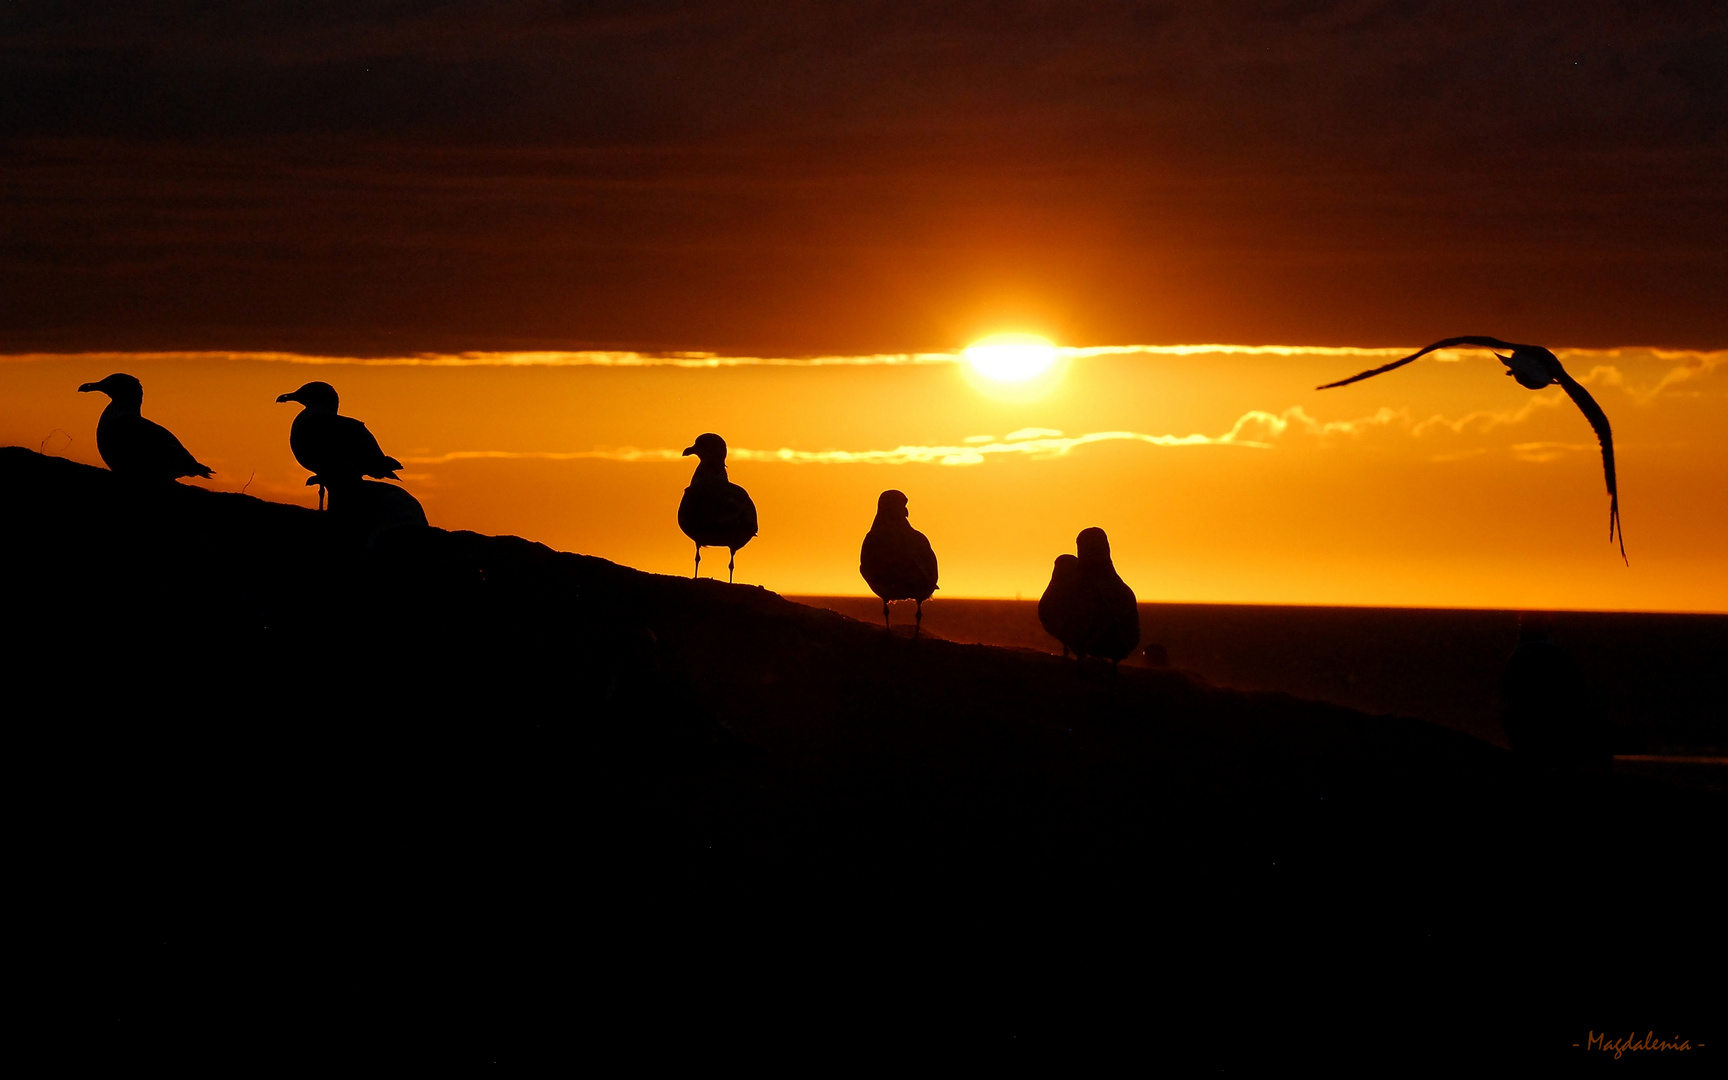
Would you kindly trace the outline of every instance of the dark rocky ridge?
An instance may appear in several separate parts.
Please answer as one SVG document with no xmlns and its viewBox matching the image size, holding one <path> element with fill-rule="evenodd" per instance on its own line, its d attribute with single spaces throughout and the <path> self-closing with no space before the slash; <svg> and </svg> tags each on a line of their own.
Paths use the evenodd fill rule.
<svg viewBox="0 0 1728 1080">
<path fill-rule="evenodd" d="M 273 1045 L 299 1031 L 304 1052 L 352 1037 L 487 1060 L 528 1056 L 580 1016 L 596 1036 L 647 1025 L 663 1043 L 785 1049 L 805 1031 L 939 1034 L 977 1049 L 1051 1042 L 1069 1050 L 1111 1043 L 1210 1065 L 1278 1055 L 1322 1025 L 1354 1025 L 1337 1063 L 1469 1030 L 1516 1055 L 1560 1055 L 1586 1026 L 1689 1022 L 1701 1014 L 1709 882 L 1719 873 L 1720 796 L 1626 777 L 1527 774 L 1499 749 L 1439 727 L 1266 694 L 1219 691 L 1174 672 L 1125 668 L 1116 682 L 1031 652 L 905 638 L 747 586 L 658 576 L 513 538 L 408 527 L 371 537 L 332 514 L 183 486 L 137 491 L 100 469 L 5 448 L 6 688 L 29 791 L 29 877 L 46 926 L 79 926 L 52 989 L 112 1036 L 183 1053 L 216 1016 L 225 1035 Z M 1658 927 L 1668 946 L 1622 949 Z"/>
</svg>

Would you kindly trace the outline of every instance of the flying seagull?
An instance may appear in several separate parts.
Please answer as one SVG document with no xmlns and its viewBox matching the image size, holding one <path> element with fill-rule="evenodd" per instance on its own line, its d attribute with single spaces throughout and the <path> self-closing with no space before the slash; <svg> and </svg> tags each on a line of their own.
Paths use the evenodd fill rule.
<svg viewBox="0 0 1728 1080">
<path fill-rule="evenodd" d="M 757 510 L 745 489 L 729 481 L 726 466 L 727 446 L 722 436 L 705 432 L 683 451 L 683 456 L 698 455 L 699 463 L 683 496 L 678 511 L 678 522 L 682 531 L 696 543 L 694 578 L 699 573 L 700 553 L 703 546 L 727 547 L 730 553 L 728 581 L 732 580 L 736 552 L 758 533 Z"/>
<path fill-rule="evenodd" d="M 1490 348 L 1507 368 L 1506 374 L 1528 389 L 1539 390 L 1558 383 L 1580 409 L 1593 428 L 1600 443 L 1608 493 L 1610 497 L 1610 540 L 1619 542 L 1620 552 L 1625 561 L 1623 532 L 1620 527 L 1616 475 L 1611 427 L 1606 415 L 1587 390 L 1567 373 L 1558 359 L 1549 349 L 1540 346 L 1511 343 L 1487 336 L 1462 336 L 1441 340 L 1396 361 L 1317 388 L 1322 390 L 1346 385 L 1385 373 L 1410 363 L 1432 351 L 1463 346 Z M 1509 350 L 1510 355 L 1502 355 L 1499 350 Z"/>
<path fill-rule="evenodd" d="M 1064 656 L 1071 649 L 1082 662 L 1088 655 L 1110 659 L 1113 667 L 1132 653 L 1142 636 L 1135 594 L 1114 569 L 1106 532 L 1096 527 L 1083 530 L 1076 538 L 1078 557 L 1065 554 L 1057 558 L 1050 583 L 1039 602 L 1038 613 L 1045 630 L 1064 644 Z"/>
<path fill-rule="evenodd" d="M 397 479 L 395 471 L 403 467 L 399 461 L 384 454 L 376 439 L 361 420 L 338 414 L 338 394 L 330 384 L 315 380 L 277 398 L 277 403 L 298 402 L 304 406 L 293 422 L 290 434 L 290 447 L 297 461 L 314 474 L 305 484 L 319 486 L 319 505 L 323 508 L 326 487 L 366 477 Z"/>
<path fill-rule="evenodd" d="M 906 495 L 898 490 L 887 490 L 879 495 L 877 515 L 861 547 L 860 572 L 874 593 L 882 599 L 885 623 L 891 631 L 889 604 L 890 600 L 913 600 L 917 603 L 914 639 L 920 635 L 922 605 L 938 587 L 938 563 L 931 544 L 925 535 L 910 526 Z"/>
<path fill-rule="evenodd" d="M 139 380 L 129 374 L 115 373 L 97 382 L 81 384 L 79 392 L 100 391 L 111 398 L 98 421 L 96 437 L 99 454 L 112 472 L 118 475 L 148 481 L 172 481 L 180 477 L 210 478 L 212 470 L 194 459 L 175 436 L 165 428 L 141 416 L 142 387 Z"/>
</svg>

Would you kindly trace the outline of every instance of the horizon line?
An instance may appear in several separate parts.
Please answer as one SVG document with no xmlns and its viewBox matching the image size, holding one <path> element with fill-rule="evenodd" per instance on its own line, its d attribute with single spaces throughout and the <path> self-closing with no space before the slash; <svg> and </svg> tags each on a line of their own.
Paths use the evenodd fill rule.
<svg viewBox="0 0 1728 1080">
<path fill-rule="evenodd" d="M 1728 618 L 1728 609 L 1721 610 L 1634 608 L 1526 607 L 1376 603 L 1343 603 L 1312 601 L 1224 601 L 1136 599 L 1138 605 L 1185 606 L 1279 607 L 1342 609 L 1530 613 L 1687 616 Z M 795 602 L 801 599 L 835 599 L 881 601 L 874 593 L 832 593 L 786 592 L 775 594 Z M 1013 596 L 999 595 L 954 595 L 926 600 L 927 605 L 939 600 L 1038 603 L 1038 596 L 1026 594 Z"/>
</svg>

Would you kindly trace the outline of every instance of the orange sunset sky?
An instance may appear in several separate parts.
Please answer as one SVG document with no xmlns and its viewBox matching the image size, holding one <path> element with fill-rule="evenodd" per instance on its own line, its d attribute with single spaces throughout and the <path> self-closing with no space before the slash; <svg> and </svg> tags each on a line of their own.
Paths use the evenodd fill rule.
<svg viewBox="0 0 1728 1080">
<path fill-rule="evenodd" d="M 330 381 L 405 467 L 403 480 L 439 526 L 517 534 L 657 572 L 688 573 L 691 551 L 673 516 L 694 461 L 678 454 L 700 431 L 720 431 L 732 444 L 731 474 L 759 504 L 762 534 L 739 554 L 739 579 L 786 593 L 864 593 L 856 555 L 881 489 L 901 488 L 943 562 L 941 596 L 1036 596 L 1081 527 L 1105 527 L 1124 577 L 1144 600 L 1728 611 L 1728 451 L 1718 437 L 1728 419 L 1728 354 L 1633 349 L 1559 352 L 1614 420 L 1630 569 L 1607 540 L 1608 505 L 1597 448 L 1588 424 L 1557 387 L 1534 393 L 1516 386 L 1487 351 L 1457 350 L 1355 386 L 1319 392 L 1313 386 L 1385 361 L 1370 349 L 1133 347 L 1071 350 L 1045 377 L 1023 385 L 992 383 L 954 354 L 817 358 L 659 358 L 628 354 L 483 355 L 386 360 L 202 355 L 13 357 L 0 366 L 0 438 L 97 464 L 92 432 L 104 399 L 75 393 L 77 384 L 123 368 L 145 380 L 147 415 L 171 427 L 217 475 L 207 486 L 314 505 L 286 438 L 296 408 L 273 400 L 311 378 Z"/>
<path fill-rule="evenodd" d="M 949 4 L 716 0 L 224 6 L 94 1 L 72 7 L 22 3 L 0 12 L 0 439 L 92 462 L 99 400 L 75 387 L 119 370 L 143 379 L 146 411 L 218 472 L 209 486 L 311 504 L 276 395 L 321 378 L 374 430 L 437 526 L 512 533 L 665 573 L 687 572 L 689 550 L 673 519 L 695 434 L 718 431 L 733 445 L 732 476 L 760 505 L 762 533 L 740 556 L 739 579 L 789 593 L 861 593 L 856 554 L 881 489 L 900 488 L 942 559 L 942 596 L 1036 596 L 1081 527 L 1105 527 L 1126 580 L 1147 600 L 1728 611 L 1728 374 L 1728 12 L 1718 0 L 1494 2 L 1418 0 L 1220 0 L 1214 4 L 965 0 Z M 1524 391 L 1482 350 L 1434 356 L 1384 377 L 1319 394 L 1312 387 L 1462 333 L 1550 346 L 1597 397 L 1615 426 L 1629 568 L 1607 540 L 1608 501 L 1590 427 L 1558 390 Z M 979 378 L 958 354 L 986 334 L 1038 333 L 1068 350 L 1051 376 L 1016 394 Z"/>
</svg>

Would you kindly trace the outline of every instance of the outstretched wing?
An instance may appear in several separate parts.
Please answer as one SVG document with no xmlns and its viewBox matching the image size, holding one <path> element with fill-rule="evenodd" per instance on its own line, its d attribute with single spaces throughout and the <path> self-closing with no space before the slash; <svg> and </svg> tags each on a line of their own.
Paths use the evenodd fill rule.
<svg viewBox="0 0 1728 1080">
<path fill-rule="evenodd" d="M 1464 336 L 1445 339 L 1430 345 L 1410 355 L 1377 368 L 1366 371 L 1336 382 L 1317 387 L 1322 390 L 1346 385 L 1390 371 L 1412 362 L 1426 354 L 1437 350 L 1467 345 L 1498 349 L 1516 349 L 1515 345 L 1491 337 L 1481 336 Z"/>
<path fill-rule="evenodd" d="M 1622 558 L 1626 560 L 1623 536 L 1619 523 L 1617 486 L 1612 434 L 1609 421 L 1602 409 L 1585 388 L 1568 374 L 1560 364 L 1556 363 L 1551 366 L 1558 382 L 1586 417 L 1597 435 L 1601 448 L 1607 490 L 1611 498 L 1610 515 L 1610 540 L 1618 539 Z"/>
</svg>

